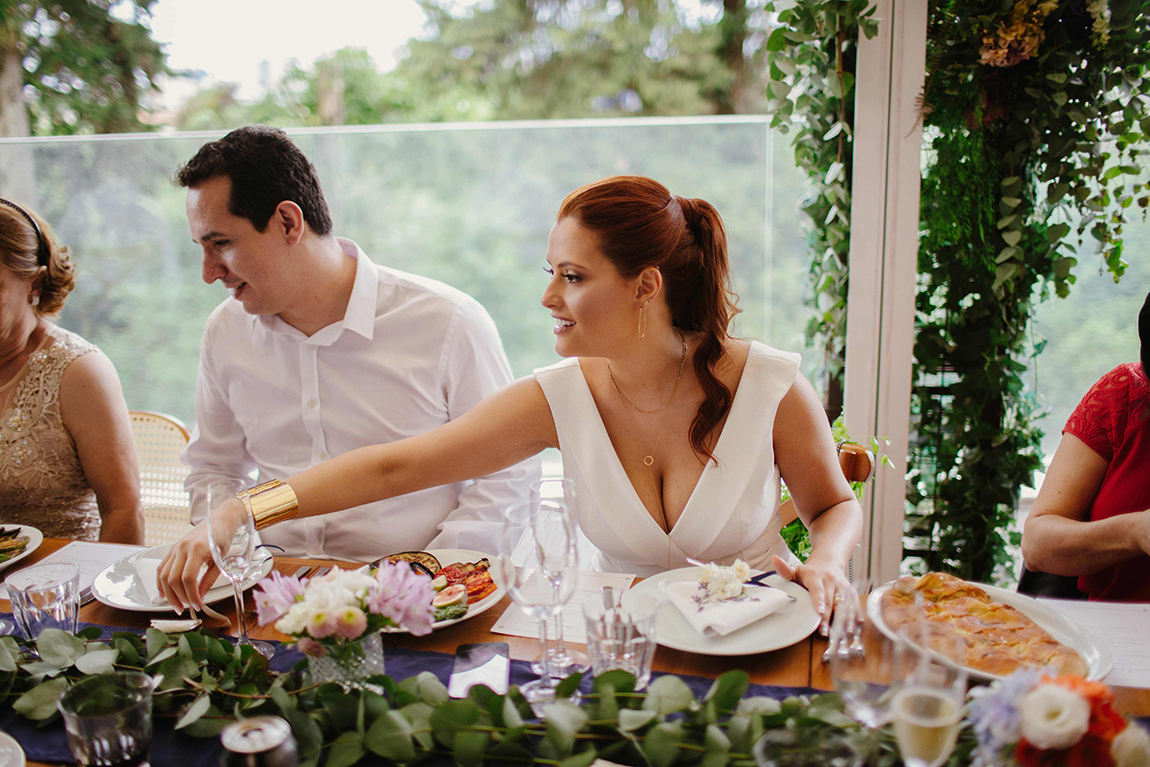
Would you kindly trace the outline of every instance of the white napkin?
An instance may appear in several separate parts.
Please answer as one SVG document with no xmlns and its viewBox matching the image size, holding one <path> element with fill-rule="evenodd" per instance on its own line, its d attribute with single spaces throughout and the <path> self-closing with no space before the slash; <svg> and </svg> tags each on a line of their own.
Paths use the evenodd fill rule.
<svg viewBox="0 0 1150 767">
<path fill-rule="evenodd" d="M 138 579 L 151 603 L 156 605 L 169 604 L 168 600 L 161 595 L 157 583 L 157 574 L 161 559 L 142 558 L 135 561 L 134 565 Z M 228 579 L 222 573 L 212 585 L 212 589 L 229 584 Z"/>
<path fill-rule="evenodd" d="M 751 585 L 746 586 L 743 595 L 732 599 L 699 601 L 695 599 L 705 594 L 705 587 L 697 581 L 679 581 L 667 585 L 666 591 L 671 601 L 693 627 L 704 637 L 724 636 L 772 614 L 794 599 L 786 592 L 772 587 Z"/>
</svg>

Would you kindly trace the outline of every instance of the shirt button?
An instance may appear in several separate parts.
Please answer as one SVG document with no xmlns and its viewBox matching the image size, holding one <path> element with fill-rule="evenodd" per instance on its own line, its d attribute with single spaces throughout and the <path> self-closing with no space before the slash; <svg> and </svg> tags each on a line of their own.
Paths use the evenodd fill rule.
<svg viewBox="0 0 1150 767">
<path fill-rule="evenodd" d="M 309 399 L 306 404 L 309 409 L 311 408 L 315 408 L 317 402 L 313 399 Z"/>
</svg>

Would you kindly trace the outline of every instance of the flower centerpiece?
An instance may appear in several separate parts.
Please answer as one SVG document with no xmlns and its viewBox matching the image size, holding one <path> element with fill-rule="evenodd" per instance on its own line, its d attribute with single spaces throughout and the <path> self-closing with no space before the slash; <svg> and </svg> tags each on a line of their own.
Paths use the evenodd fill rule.
<svg viewBox="0 0 1150 767">
<path fill-rule="evenodd" d="M 1115 710 L 1113 695 L 1105 685 L 1073 675 L 1052 676 L 1033 669 L 1020 670 L 991 686 L 973 691 L 969 717 L 978 741 L 976 765 L 1016 765 L 1026 767 L 1150 767 L 1150 734 L 1137 724 L 1126 720 Z"/>
<path fill-rule="evenodd" d="M 434 611 L 432 604 L 435 593 L 430 578 L 413 570 L 407 562 L 393 563 L 383 561 L 373 573 L 336 568 L 322 577 L 301 580 L 274 572 L 256 587 L 255 596 L 259 624 L 274 623 L 277 630 L 294 638 L 297 649 L 307 656 L 313 680 L 318 683 L 330 681 L 355 687 L 371 676 L 384 674 L 380 629 L 397 626 L 417 636 L 430 634 Z"/>
</svg>

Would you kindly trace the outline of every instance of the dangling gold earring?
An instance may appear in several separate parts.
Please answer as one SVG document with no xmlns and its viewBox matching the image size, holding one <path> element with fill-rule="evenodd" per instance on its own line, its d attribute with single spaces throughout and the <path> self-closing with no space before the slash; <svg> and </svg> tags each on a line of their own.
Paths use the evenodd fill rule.
<svg viewBox="0 0 1150 767">
<path fill-rule="evenodd" d="M 650 299 L 641 305 L 640 310 L 638 326 L 638 338 L 641 339 L 645 338 L 646 321 L 645 314 L 645 308 Z"/>
</svg>

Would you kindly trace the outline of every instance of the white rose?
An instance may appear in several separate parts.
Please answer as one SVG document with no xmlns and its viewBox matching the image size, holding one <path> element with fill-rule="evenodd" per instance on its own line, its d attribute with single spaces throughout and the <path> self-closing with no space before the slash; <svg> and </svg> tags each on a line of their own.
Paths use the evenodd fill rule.
<svg viewBox="0 0 1150 767">
<path fill-rule="evenodd" d="M 315 611 L 303 602 L 296 602 L 289 611 L 276 622 L 275 628 L 282 633 L 289 635 L 295 635 L 303 632 Z"/>
<path fill-rule="evenodd" d="M 734 564 L 730 568 L 736 578 L 738 578 L 740 582 L 744 582 L 750 578 L 750 570 L 749 565 L 741 560 L 736 560 Z"/>
<path fill-rule="evenodd" d="M 354 594 L 340 583 L 335 581 L 328 581 L 310 585 L 306 592 L 304 602 L 314 611 L 334 611 L 344 607 L 356 605 Z"/>
<path fill-rule="evenodd" d="M 1150 767 L 1150 735 L 1138 724 L 1132 722 L 1111 742 L 1111 754 L 1115 761 L 1117 767 Z"/>
<path fill-rule="evenodd" d="M 1018 709 L 1020 717 L 1019 735 L 1040 749 L 1066 749 L 1079 742 L 1089 728 L 1090 706 L 1082 697 L 1064 687 L 1044 683 L 1020 698 Z"/>
<path fill-rule="evenodd" d="M 711 581 L 723 568 L 712 563 L 707 563 L 700 568 L 699 582 L 704 585 L 708 585 Z"/>
</svg>

